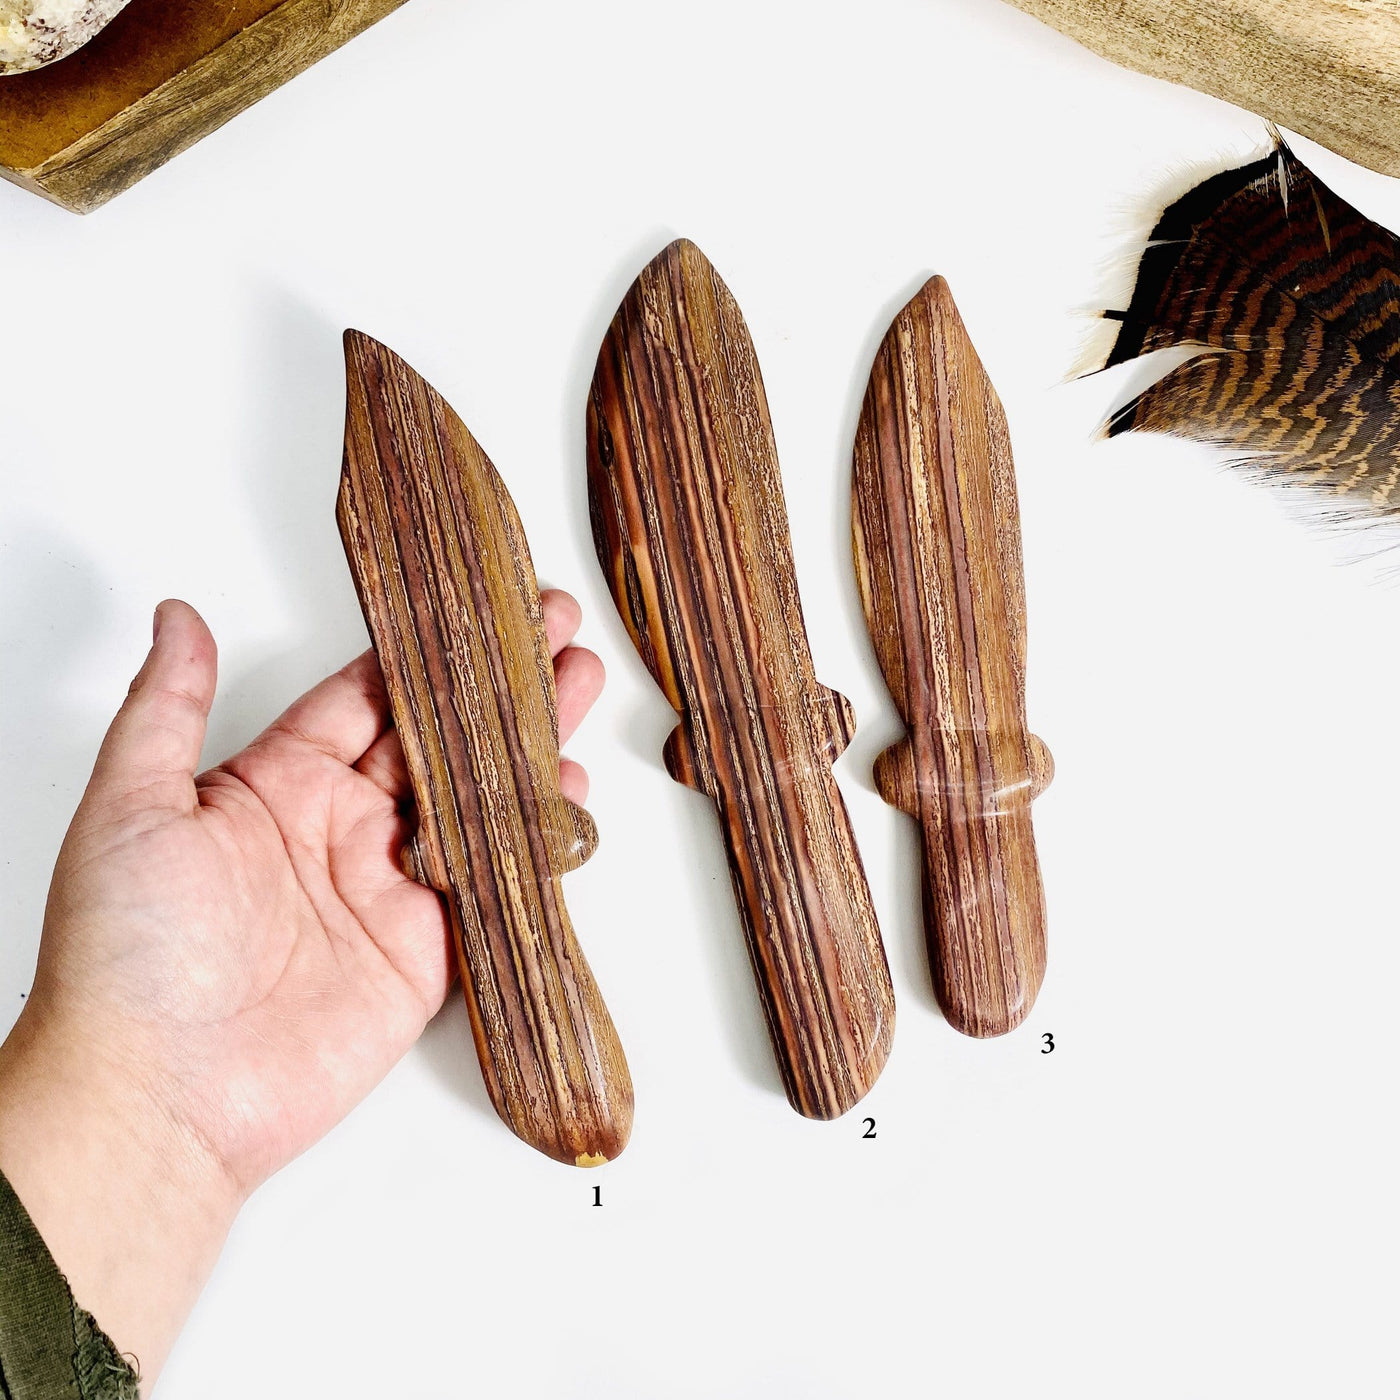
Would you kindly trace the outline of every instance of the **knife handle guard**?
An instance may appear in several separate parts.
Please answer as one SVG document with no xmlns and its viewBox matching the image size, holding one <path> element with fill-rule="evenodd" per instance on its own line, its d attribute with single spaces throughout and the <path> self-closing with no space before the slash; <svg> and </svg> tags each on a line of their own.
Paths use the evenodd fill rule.
<svg viewBox="0 0 1400 1400">
<path fill-rule="evenodd" d="M 818 684 L 809 724 L 804 726 L 813 737 L 811 753 L 817 761 L 825 760 L 828 767 L 846 751 L 855 733 L 856 723 L 853 706 L 846 695 Z M 723 788 L 714 774 L 713 765 L 706 756 L 711 752 L 709 743 L 696 743 L 687 720 L 683 718 L 668 737 L 663 747 L 663 761 L 670 776 L 678 783 L 708 796 L 719 803 L 723 798 Z M 805 754 L 801 762 L 809 762 Z"/>
<path fill-rule="evenodd" d="M 873 775 L 877 792 L 890 805 L 917 819 L 921 817 L 926 801 L 947 802 L 956 792 L 960 809 L 968 813 L 990 817 L 1013 810 L 1017 804 L 1037 798 L 1047 789 L 1054 777 L 1054 760 L 1046 744 L 1035 734 L 1024 735 L 1024 771 L 1007 777 L 1008 765 L 991 781 L 978 777 L 953 783 L 941 777 L 921 776 L 911 739 L 905 738 L 883 751 L 875 760 Z M 943 736 L 949 752 L 990 739 L 974 731 L 954 731 Z M 988 747 L 1002 747 L 1022 741 L 1015 739 L 998 744 L 993 740 Z"/>
</svg>

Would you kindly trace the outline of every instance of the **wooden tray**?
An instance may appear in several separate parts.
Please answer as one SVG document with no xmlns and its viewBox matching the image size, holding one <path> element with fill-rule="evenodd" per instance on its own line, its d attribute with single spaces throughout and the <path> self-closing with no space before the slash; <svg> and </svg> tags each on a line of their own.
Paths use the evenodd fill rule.
<svg viewBox="0 0 1400 1400">
<path fill-rule="evenodd" d="M 79 214 L 98 207 L 398 7 L 402 0 L 134 0 L 95 39 L 70 57 L 34 72 L 0 77 L 0 175 Z"/>
</svg>

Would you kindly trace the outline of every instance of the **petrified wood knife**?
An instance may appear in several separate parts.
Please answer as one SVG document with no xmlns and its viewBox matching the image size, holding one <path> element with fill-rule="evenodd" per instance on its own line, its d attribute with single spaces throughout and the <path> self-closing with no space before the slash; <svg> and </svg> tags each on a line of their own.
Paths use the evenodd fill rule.
<svg viewBox="0 0 1400 1400">
<path fill-rule="evenodd" d="M 847 700 L 815 681 L 797 589 L 774 440 L 756 355 L 738 306 L 700 249 L 683 240 L 668 247 L 639 275 L 613 322 L 599 355 L 588 408 L 588 462 L 595 543 L 614 598 L 644 662 L 682 719 L 663 749 L 669 774 L 716 801 L 761 997 L 788 1097 L 799 1113 L 832 1118 L 851 1108 L 872 1086 L 887 1058 L 893 1030 L 893 994 L 869 890 L 831 764 L 848 745 L 855 723 Z"/>
<path fill-rule="evenodd" d="M 1019 521 L 1012 457 L 1004 412 L 968 337 L 945 281 L 935 276 L 899 314 L 876 355 L 855 442 L 853 519 L 856 572 L 878 660 L 909 734 L 877 759 L 875 782 L 886 801 L 919 819 L 923 837 L 924 915 L 936 993 L 951 1025 L 973 1036 L 995 1036 L 1016 1027 L 1034 1003 L 1045 969 L 1044 900 L 1032 829 L 1031 804 L 1054 772 L 1049 751 L 1027 728 L 1024 694 L 1026 631 Z"/>
<path fill-rule="evenodd" d="M 536 577 L 517 512 L 493 465 L 450 406 L 398 356 L 365 334 L 346 333 L 348 404 L 344 465 L 336 514 L 405 753 L 421 826 L 407 860 L 423 881 L 446 895 L 476 1045 L 490 1097 L 502 1119 L 526 1142 L 559 1161 L 588 1167 L 616 1157 L 628 1140 L 632 1118 L 632 1084 L 617 1034 L 576 940 L 561 894 L 560 877 L 590 857 L 598 839 L 592 819 L 559 791 L 559 749 L 552 666 Z"/>
</svg>

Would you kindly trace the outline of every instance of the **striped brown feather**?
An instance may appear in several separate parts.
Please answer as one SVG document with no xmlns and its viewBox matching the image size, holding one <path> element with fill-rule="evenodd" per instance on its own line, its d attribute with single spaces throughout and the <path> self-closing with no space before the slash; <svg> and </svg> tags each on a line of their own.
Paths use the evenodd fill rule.
<svg viewBox="0 0 1400 1400">
<path fill-rule="evenodd" d="M 1400 376 L 1400 247 L 1395 236 L 1336 195 L 1276 136 L 1275 149 L 1255 161 L 1204 180 L 1166 209 L 1150 236 L 1127 311 L 1104 313 L 1123 322 L 1104 368 L 1168 347 L 1201 347 L 1202 353 L 1166 374 L 1111 417 L 1109 436 L 1136 430 L 1174 433 L 1219 446 L 1270 483 L 1307 488 L 1323 497 L 1329 515 L 1364 522 L 1400 511 Z"/>
</svg>

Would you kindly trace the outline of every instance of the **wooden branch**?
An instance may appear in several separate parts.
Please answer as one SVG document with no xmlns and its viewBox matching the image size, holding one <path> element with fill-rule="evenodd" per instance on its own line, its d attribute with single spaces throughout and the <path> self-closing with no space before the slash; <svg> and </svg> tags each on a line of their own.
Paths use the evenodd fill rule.
<svg viewBox="0 0 1400 1400">
<path fill-rule="evenodd" d="M 622 304 L 598 358 L 588 412 L 588 461 L 595 541 L 615 602 L 648 668 L 682 718 L 663 750 L 671 777 L 709 796 L 718 806 L 735 890 L 777 1059 L 790 1101 L 804 1115 L 829 1119 L 850 1109 L 874 1083 L 887 1058 L 893 1031 L 893 994 L 869 890 L 831 763 L 848 745 L 855 723 L 847 700 L 815 680 L 797 589 L 776 451 L 757 359 L 739 308 L 707 259 L 693 244 L 678 241 L 645 268 Z"/>
<path fill-rule="evenodd" d="M 591 818 L 561 795 L 553 671 L 537 583 L 519 516 L 492 464 L 452 409 L 402 360 L 366 335 L 346 335 L 348 398 L 345 462 L 336 514 L 388 691 L 421 822 L 410 866 L 446 897 L 479 1058 L 492 1103 L 512 1131 L 541 1151 L 565 1163 L 589 1167 L 616 1157 L 628 1140 L 632 1120 L 632 1084 L 615 1029 L 572 930 L 559 879 L 590 856 L 598 840 Z"/>
<path fill-rule="evenodd" d="M 33 72 L 0 77 L 0 175 L 79 214 L 97 208 L 401 5 L 403 0 L 149 0 L 135 0 L 82 49 L 62 61 Z"/>
<path fill-rule="evenodd" d="M 876 357 L 858 426 L 854 457 L 853 535 L 857 577 L 878 660 L 910 735 L 880 756 L 874 773 L 886 801 L 919 819 L 923 838 L 924 916 L 936 992 L 951 1025 L 970 1035 L 991 1036 L 1011 1030 L 1029 1013 L 1045 970 L 1044 901 L 1029 808 L 1053 772 L 1048 749 L 1027 729 L 1024 694 L 1026 630 L 1018 509 L 1009 437 L 1002 408 L 967 335 L 945 281 L 934 277 L 896 318 Z"/>
<path fill-rule="evenodd" d="M 1013 4 L 1057 28 L 1114 62 L 1221 97 L 1308 137 L 1361 164 L 1389 175 L 1400 175 L 1400 5 L 1349 0 L 1175 0 L 1009 0 Z"/>
</svg>

